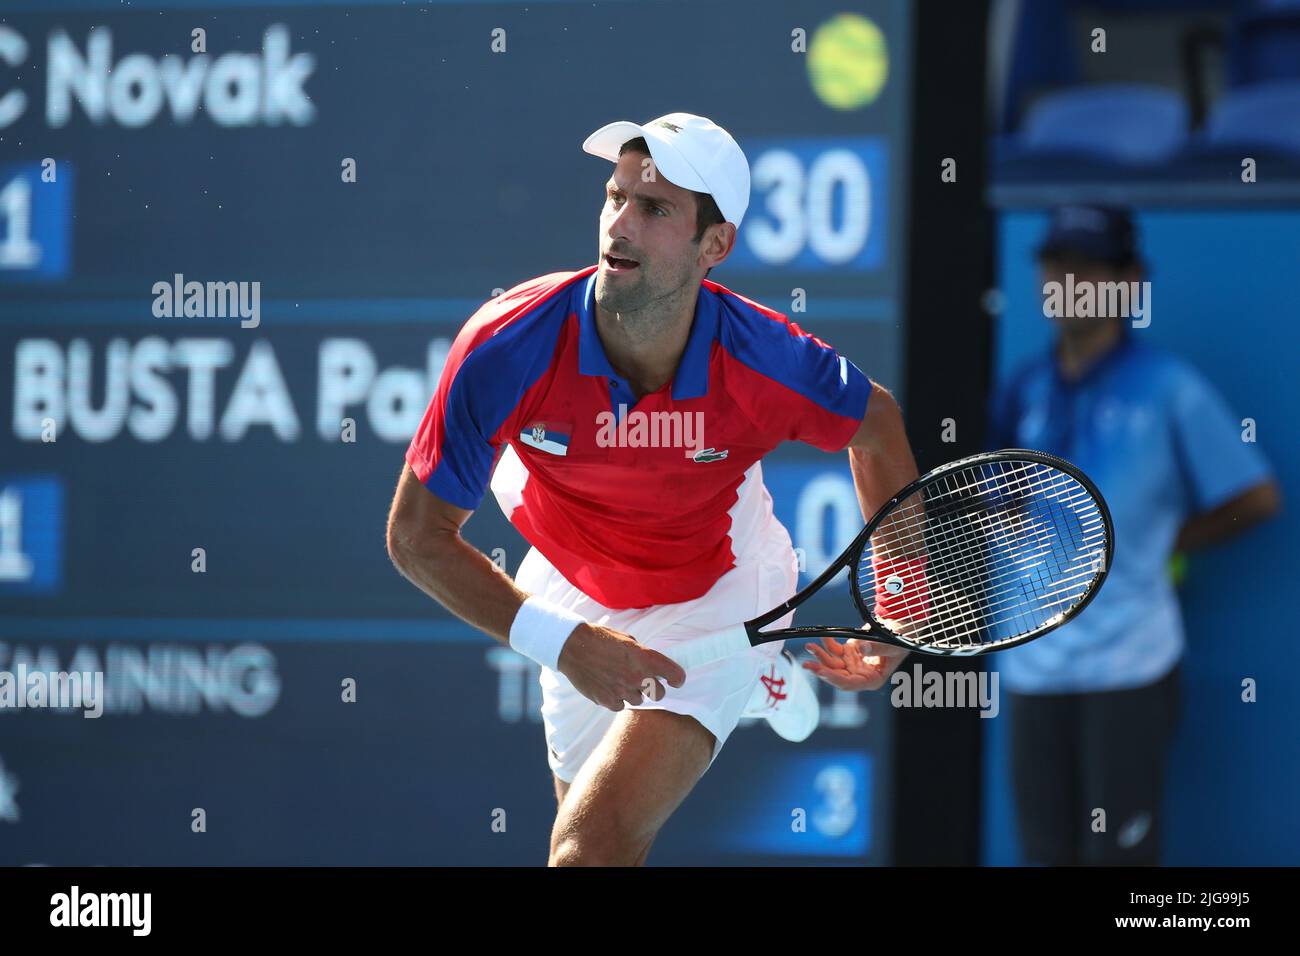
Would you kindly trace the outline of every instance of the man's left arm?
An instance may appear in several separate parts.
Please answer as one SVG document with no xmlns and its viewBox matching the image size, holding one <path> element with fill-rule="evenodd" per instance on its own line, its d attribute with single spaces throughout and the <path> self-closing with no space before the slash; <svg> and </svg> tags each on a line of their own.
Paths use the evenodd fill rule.
<svg viewBox="0 0 1300 956">
<path fill-rule="evenodd" d="M 886 501 L 919 475 L 904 428 L 901 412 L 893 396 L 884 388 L 873 381 L 864 417 L 847 447 L 852 474 L 864 522 L 870 519 Z M 816 659 L 804 663 L 804 667 L 838 688 L 855 691 L 880 689 L 908 654 L 908 650 L 865 640 L 838 641 L 825 637 L 820 645 L 811 642 L 806 646 Z"/>
<path fill-rule="evenodd" d="M 1174 396 L 1171 419 L 1183 479 L 1188 490 L 1192 513 L 1185 520 L 1174 547 L 1181 552 L 1220 543 L 1275 515 L 1281 508 L 1281 493 L 1266 461 L 1255 445 L 1245 440 L 1236 416 L 1232 414 L 1222 396 L 1197 373 L 1187 372 Z"/>
<path fill-rule="evenodd" d="M 1186 521 L 1180 530 L 1175 547 L 1176 551 L 1189 551 L 1218 544 L 1276 515 L 1281 510 L 1281 495 L 1276 480 L 1269 478 L 1257 484 L 1215 508 L 1193 516 Z"/>
</svg>

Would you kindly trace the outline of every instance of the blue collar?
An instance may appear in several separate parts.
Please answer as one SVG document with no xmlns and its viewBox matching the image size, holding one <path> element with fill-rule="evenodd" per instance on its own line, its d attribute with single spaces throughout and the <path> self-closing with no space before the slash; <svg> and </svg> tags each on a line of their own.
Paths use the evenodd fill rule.
<svg viewBox="0 0 1300 956">
<path fill-rule="evenodd" d="M 688 341 L 672 380 L 672 399 L 681 400 L 703 397 L 708 391 L 711 348 L 719 327 L 720 309 L 718 298 L 701 285 Z M 576 285 L 578 295 L 575 310 L 579 316 L 578 366 L 580 374 L 609 378 L 621 378 L 609 361 L 597 329 L 594 300 L 595 271 L 585 281 Z"/>
</svg>

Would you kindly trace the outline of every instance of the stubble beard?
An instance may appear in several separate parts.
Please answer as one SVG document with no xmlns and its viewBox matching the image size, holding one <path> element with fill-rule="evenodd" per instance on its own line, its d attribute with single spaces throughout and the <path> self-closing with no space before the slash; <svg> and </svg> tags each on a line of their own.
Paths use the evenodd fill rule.
<svg viewBox="0 0 1300 956">
<path fill-rule="evenodd" d="M 644 307 L 648 299 L 644 276 L 638 275 L 633 281 L 631 276 L 622 276 L 611 280 L 602 275 L 598 275 L 595 290 L 595 301 L 604 311 L 621 314 L 632 313 Z M 615 287 L 622 282 L 623 288 Z"/>
<path fill-rule="evenodd" d="M 684 277 L 678 286 L 664 290 L 649 288 L 645 276 L 638 277 L 636 283 L 624 283 L 632 288 L 614 288 L 616 282 L 607 282 L 598 274 L 595 290 L 595 301 L 605 312 L 616 314 L 621 325 L 632 338 L 643 341 L 654 339 L 662 334 L 677 311 L 678 304 L 685 301 L 689 276 Z M 698 294 L 698 288 L 691 288 L 690 294 Z"/>
</svg>

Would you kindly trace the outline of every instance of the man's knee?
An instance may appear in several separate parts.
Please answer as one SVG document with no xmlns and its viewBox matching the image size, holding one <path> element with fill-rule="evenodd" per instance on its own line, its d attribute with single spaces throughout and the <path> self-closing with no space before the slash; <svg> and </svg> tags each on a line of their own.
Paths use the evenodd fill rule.
<svg viewBox="0 0 1300 956">
<path fill-rule="evenodd" d="M 614 723 L 561 800 L 552 837 L 550 865 L 631 866 L 643 861 L 658 831 L 708 766 L 714 746 L 714 736 L 694 718 L 662 710 L 640 710 L 623 713 Z"/>
<path fill-rule="evenodd" d="M 642 836 L 615 832 L 605 827 L 595 832 L 579 828 L 568 830 L 553 841 L 548 862 L 550 867 L 601 866 L 633 866 L 643 861 L 654 835 Z"/>
<path fill-rule="evenodd" d="M 602 850 L 594 841 L 585 841 L 579 838 L 567 838 L 552 848 L 548 861 L 548 867 L 580 867 L 623 866 L 627 865 L 625 858 L 606 849 Z"/>
<path fill-rule="evenodd" d="M 632 866 L 642 859 L 657 833 L 658 825 L 654 819 L 645 817 L 599 788 L 584 789 L 562 803 L 558 810 L 552 836 L 549 866 Z"/>
</svg>

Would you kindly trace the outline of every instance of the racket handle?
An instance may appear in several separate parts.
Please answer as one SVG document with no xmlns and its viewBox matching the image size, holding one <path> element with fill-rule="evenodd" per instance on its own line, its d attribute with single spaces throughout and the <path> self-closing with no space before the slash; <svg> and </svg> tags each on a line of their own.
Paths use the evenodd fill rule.
<svg viewBox="0 0 1300 956">
<path fill-rule="evenodd" d="M 749 650 L 753 647 L 745 627 L 741 624 L 685 641 L 664 649 L 660 651 L 687 671 Z"/>
</svg>

